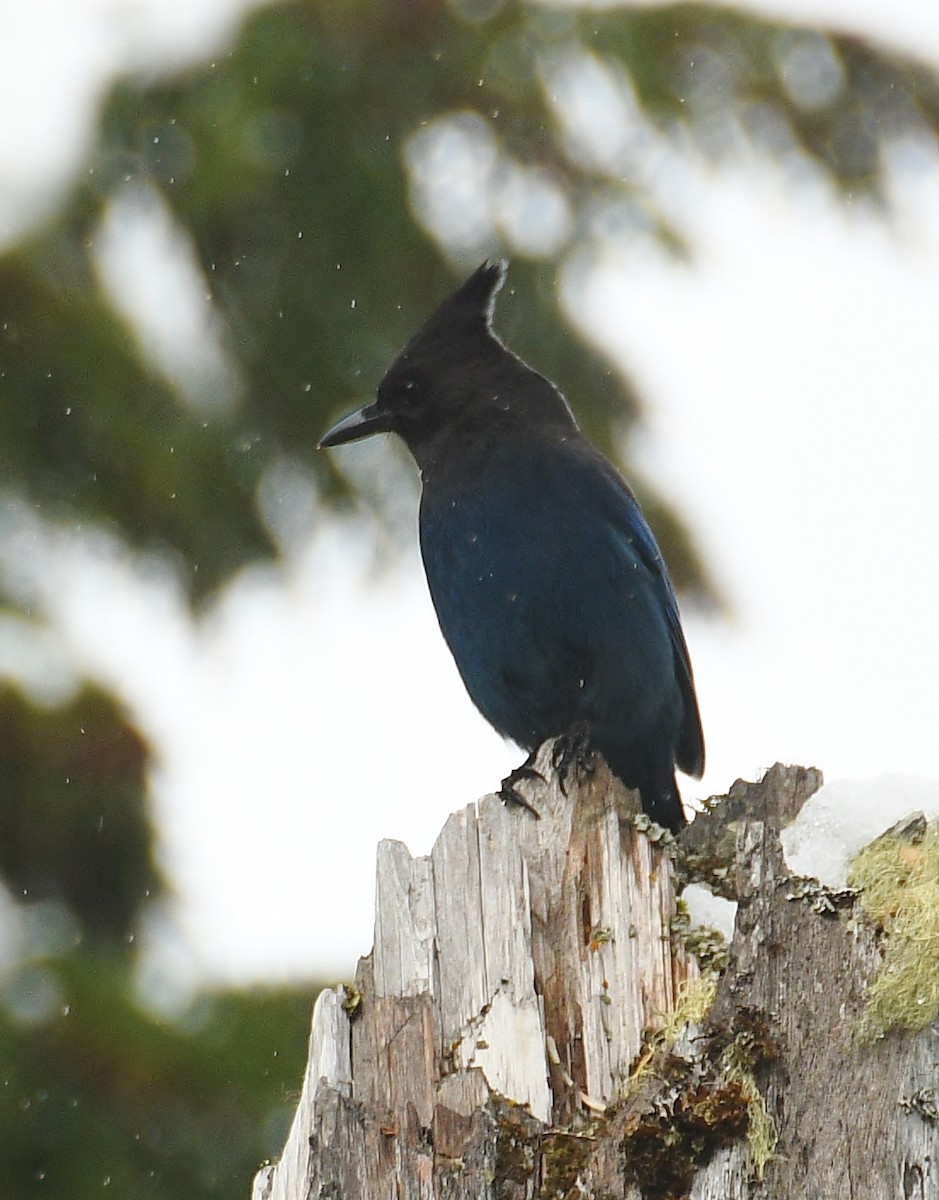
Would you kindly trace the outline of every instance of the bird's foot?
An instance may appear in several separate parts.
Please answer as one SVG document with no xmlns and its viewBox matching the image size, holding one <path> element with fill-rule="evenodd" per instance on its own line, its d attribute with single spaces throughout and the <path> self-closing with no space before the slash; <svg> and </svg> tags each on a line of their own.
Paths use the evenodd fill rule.
<svg viewBox="0 0 939 1200">
<path fill-rule="evenodd" d="M 535 819 L 540 819 L 540 815 L 533 805 L 529 803 L 517 789 L 516 784 L 524 780 L 537 779 L 543 783 L 545 782 L 543 775 L 532 765 L 535 756 L 533 752 L 526 761 L 514 770 L 502 781 L 498 794 L 506 806 L 513 804 L 523 808 L 533 815 Z"/>
<path fill-rule="evenodd" d="M 556 772 L 562 793 L 567 796 L 567 782 L 572 773 L 588 777 L 593 775 L 595 768 L 595 761 L 590 742 L 590 730 L 587 721 L 577 721 L 567 732 L 556 739 L 552 754 L 552 766 Z"/>
</svg>

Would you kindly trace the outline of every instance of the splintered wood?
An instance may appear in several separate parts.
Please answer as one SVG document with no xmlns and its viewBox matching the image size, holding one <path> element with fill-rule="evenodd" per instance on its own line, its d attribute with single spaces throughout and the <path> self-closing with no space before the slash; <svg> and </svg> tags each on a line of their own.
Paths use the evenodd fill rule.
<svg viewBox="0 0 939 1200">
<path fill-rule="evenodd" d="M 889 1200 L 939 1200 L 939 1015 L 927 1006 L 919 1029 L 869 1026 L 870 988 L 880 979 L 890 932 L 866 918 L 858 893 L 789 875 L 778 834 L 822 783 L 817 770 L 776 765 L 756 784 L 737 782 L 680 834 L 683 874 L 736 895 L 739 907 L 733 939 L 705 985 L 681 989 L 698 974 L 670 929 L 674 904 L 671 860 L 629 818 L 631 799 L 602 766 L 563 795 L 550 768 L 550 746 L 537 764 L 548 783 L 525 789 L 541 818 L 490 797 L 450 818 L 429 857 L 414 859 L 400 843 L 383 843 L 379 853 L 375 945 L 351 989 L 327 990 L 317 999 L 308 1068 L 299 1107 L 279 1164 L 264 1168 L 255 1179 L 254 1200 L 644 1200 Z M 916 970 L 936 970 L 936 950 L 930 941 Z M 667 1030 L 642 1044 L 643 1030 L 656 1028 L 668 1013 Z"/>
<path fill-rule="evenodd" d="M 675 904 L 671 862 L 662 849 L 634 827 L 635 801 L 600 762 L 591 778 L 569 781 L 566 796 L 552 771 L 550 744 L 536 764 L 547 782 L 522 785 L 540 817 L 491 796 L 450 816 L 429 857 L 413 858 L 401 842 L 383 841 L 378 851 L 375 937 L 372 953 L 360 962 L 354 989 L 325 990 L 316 1001 L 309 1065 L 298 1110 L 279 1164 L 263 1169 L 255 1181 L 255 1200 L 291 1200 L 334 1193 L 345 1198 L 477 1196 L 480 1178 L 498 1166 L 469 1159 L 507 1153 L 505 1139 L 484 1137 L 495 1104 L 510 1105 L 518 1123 L 575 1130 L 620 1095 L 647 1029 L 655 1029 L 677 1004 L 682 983 L 697 974 L 696 964 L 670 932 Z"/>
</svg>

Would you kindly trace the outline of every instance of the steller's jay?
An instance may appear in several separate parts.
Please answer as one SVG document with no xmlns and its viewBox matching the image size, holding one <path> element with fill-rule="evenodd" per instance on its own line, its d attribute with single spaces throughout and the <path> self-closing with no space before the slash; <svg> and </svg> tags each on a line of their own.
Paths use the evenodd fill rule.
<svg viewBox="0 0 939 1200">
<path fill-rule="evenodd" d="M 662 555 L 632 492 L 615 468 L 583 437 L 561 392 L 503 345 L 491 328 L 494 299 L 506 273 L 504 263 L 486 263 L 440 305 L 383 376 L 374 402 L 335 423 L 319 443 L 326 448 L 382 432 L 396 432 L 408 446 L 421 474 L 420 543 L 428 584 L 439 622 L 471 699 L 495 729 L 530 752 L 555 735 L 570 735 L 571 745 L 599 751 L 625 785 L 639 790 L 645 812 L 674 832 L 686 823 L 675 782 L 675 767 L 698 778 L 704 766 L 704 744 L 690 661 L 672 586 Z M 526 765 L 507 779 L 504 794 L 523 802 L 511 785 L 531 769 Z"/>
</svg>

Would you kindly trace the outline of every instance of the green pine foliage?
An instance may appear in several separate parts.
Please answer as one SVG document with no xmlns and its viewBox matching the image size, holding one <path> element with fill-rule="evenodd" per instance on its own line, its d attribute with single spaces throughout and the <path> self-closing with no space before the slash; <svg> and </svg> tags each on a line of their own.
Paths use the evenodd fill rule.
<svg viewBox="0 0 939 1200">
<path fill-rule="evenodd" d="M 155 1200 L 232 1200 L 248 1196 L 252 1175 L 263 1160 L 280 1150 L 298 1097 L 310 1017 L 312 989 L 253 991 L 203 996 L 184 1022 L 161 1021 L 143 1011 L 133 1000 L 126 962 L 106 952 L 79 947 L 70 954 L 24 965 L 0 990 L 0 1172 L 5 1197 L 74 1200 L 109 1195 Z"/>
</svg>

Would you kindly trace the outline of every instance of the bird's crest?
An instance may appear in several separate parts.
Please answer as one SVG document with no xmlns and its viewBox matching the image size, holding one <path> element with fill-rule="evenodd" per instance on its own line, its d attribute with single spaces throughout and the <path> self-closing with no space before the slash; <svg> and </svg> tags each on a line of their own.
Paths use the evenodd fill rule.
<svg viewBox="0 0 939 1200">
<path fill-rule="evenodd" d="M 445 301 L 443 306 L 453 306 L 453 317 L 470 322 L 481 320 L 486 328 L 490 326 L 497 294 L 505 280 L 507 268 L 505 260 L 500 259 L 492 261 L 487 260 Z"/>
<path fill-rule="evenodd" d="M 443 334 L 450 340 L 461 335 L 477 335 L 491 333 L 491 322 L 496 296 L 504 281 L 507 268 L 505 261 L 500 259 L 492 261 L 487 260 L 458 288 L 440 304 L 413 340 L 415 342 L 433 339 L 436 334 Z"/>
</svg>

